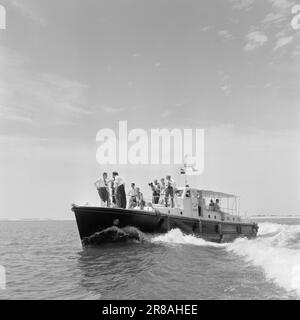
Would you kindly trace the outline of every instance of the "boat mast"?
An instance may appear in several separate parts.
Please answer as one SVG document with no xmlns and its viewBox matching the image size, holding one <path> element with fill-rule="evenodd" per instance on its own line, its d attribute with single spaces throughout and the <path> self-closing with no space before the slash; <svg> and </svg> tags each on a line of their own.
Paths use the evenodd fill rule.
<svg viewBox="0 0 300 320">
<path fill-rule="evenodd" d="M 184 187 L 186 187 L 188 183 L 187 176 L 187 174 L 186 170 L 187 172 L 187 167 L 188 167 L 186 163 L 185 162 L 183 168 L 180 169 L 180 173 L 183 174 L 184 174 Z"/>
</svg>

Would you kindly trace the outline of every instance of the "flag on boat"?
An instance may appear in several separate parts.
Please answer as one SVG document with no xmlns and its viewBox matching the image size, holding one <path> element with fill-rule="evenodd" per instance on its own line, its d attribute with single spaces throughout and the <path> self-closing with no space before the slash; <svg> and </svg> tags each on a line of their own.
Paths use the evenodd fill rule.
<svg viewBox="0 0 300 320">
<path fill-rule="evenodd" d="M 193 175 L 199 175 L 202 173 L 203 169 L 200 168 L 198 163 L 196 160 L 196 158 L 188 155 L 185 155 L 184 160 L 184 168 L 181 168 L 180 174 Z"/>
</svg>

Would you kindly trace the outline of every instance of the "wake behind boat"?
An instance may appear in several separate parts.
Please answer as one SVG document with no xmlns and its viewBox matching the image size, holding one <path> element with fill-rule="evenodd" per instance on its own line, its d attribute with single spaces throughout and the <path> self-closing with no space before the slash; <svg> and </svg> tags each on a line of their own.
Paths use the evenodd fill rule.
<svg viewBox="0 0 300 320">
<path fill-rule="evenodd" d="M 80 206 L 73 205 L 72 209 L 75 214 L 77 224 L 79 232 L 83 245 L 91 243 L 90 239 L 96 235 L 101 239 L 103 232 L 108 230 L 110 232 L 109 241 L 120 240 L 114 233 L 130 226 L 134 227 L 145 233 L 157 234 L 166 233 L 172 229 L 179 228 L 183 233 L 195 235 L 209 241 L 220 242 L 226 242 L 231 241 L 238 237 L 256 237 L 258 229 L 258 225 L 251 221 L 242 218 L 238 215 L 237 208 L 237 196 L 230 194 L 187 187 L 177 188 L 174 197 L 174 207 L 167 207 L 163 205 L 151 203 L 148 207 L 128 209 L 108 207 Z M 207 199 L 221 199 L 227 202 L 227 208 L 217 208 L 213 206 L 207 205 Z M 125 230 L 123 238 L 136 237 Z M 228 206 L 231 201 L 233 204 L 231 208 Z"/>
</svg>

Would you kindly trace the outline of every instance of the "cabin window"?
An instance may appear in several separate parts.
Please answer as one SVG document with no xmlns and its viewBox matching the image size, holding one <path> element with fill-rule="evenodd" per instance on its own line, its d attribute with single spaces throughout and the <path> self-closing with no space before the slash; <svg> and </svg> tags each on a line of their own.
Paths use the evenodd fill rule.
<svg viewBox="0 0 300 320">
<path fill-rule="evenodd" d="M 233 220 L 234 221 L 235 221 L 234 217 Z"/>
<path fill-rule="evenodd" d="M 177 197 L 181 197 L 183 192 L 183 190 L 177 190 L 176 189 L 175 194 Z"/>
<path fill-rule="evenodd" d="M 208 218 L 210 218 L 210 215 L 208 215 Z"/>
<path fill-rule="evenodd" d="M 216 216 L 213 217 L 216 219 Z"/>
<path fill-rule="evenodd" d="M 229 221 L 229 217 L 227 217 L 228 222 Z"/>
</svg>

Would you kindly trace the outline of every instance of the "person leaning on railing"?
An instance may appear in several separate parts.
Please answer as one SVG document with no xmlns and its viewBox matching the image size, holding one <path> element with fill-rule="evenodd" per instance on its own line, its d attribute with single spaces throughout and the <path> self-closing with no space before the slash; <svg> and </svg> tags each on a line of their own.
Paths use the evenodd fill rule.
<svg viewBox="0 0 300 320">
<path fill-rule="evenodd" d="M 209 209 L 210 211 L 214 211 L 214 207 L 215 205 L 212 199 L 211 198 L 209 205 Z"/>
<path fill-rule="evenodd" d="M 165 198 L 166 186 L 165 179 L 163 178 L 161 178 L 159 186 L 160 186 L 160 193 L 159 202 L 158 202 L 159 204 L 164 205 L 165 203 Z"/>
<path fill-rule="evenodd" d="M 128 194 L 129 198 L 129 208 L 133 208 L 137 206 L 137 193 L 136 189 L 138 188 L 135 187 L 135 183 L 131 183 L 131 189 Z"/>
<path fill-rule="evenodd" d="M 157 179 L 155 179 L 152 184 L 152 182 L 151 182 L 148 184 L 150 187 L 152 191 L 152 203 L 157 204 L 159 203 L 160 193 L 160 186 Z"/>
<path fill-rule="evenodd" d="M 127 199 L 126 198 L 125 187 L 125 183 L 123 179 L 119 176 L 117 172 L 113 172 L 114 186 L 115 194 L 116 204 L 118 208 L 126 208 Z"/>
<path fill-rule="evenodd" d="M 214 211 L 220 212 L 221 211 L 219 203 L 219 199 L 216 199 L 216 201 L 214 205 Z"/>
<path fill-rule="evenodd" d="M 174 199 L 175 187 L 175 183 L 173 179 L 172 179 L 170 175 L 169 175 L 167 176 L 166 177 L 166 182 L 165 199 L 165 206 L 168 207 L 169 196 L 170 198 L 171 196 L 171 207 L 174 208 Z"/>
<path fill-rule="evenodd" d="M 141 210 L 143 210 L 145 205 L 145 202 L 143 198 L 143 194 L 140 192 L 140 188 L 137 187 L 136 190 L 136 196 L 137 202 L 137 206 L 140 207 Z"/>
<path fill-rule="evenodd" d="M 220 204 L 218 203 L 220 203 L 219 199 L 216 199 L 216 203 L 214 205 L 214 211 L 219 212 L 221 215 L 221 220 L 224 221 L 225 219 L 225 212 L 221 210 Z"/>
<path fill-rule="evenodd" d="M 97 189 L 101 202 L 101 206 L 105 206 L 109 207 L 110 205 L 110 199 L 108 189 L 108 176 L 106 172 L 105 171 L 102 175 L 94 184 Z"/>
</svg>

